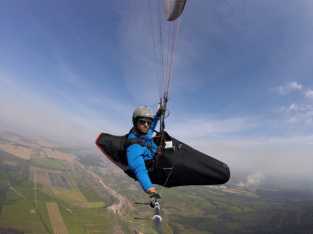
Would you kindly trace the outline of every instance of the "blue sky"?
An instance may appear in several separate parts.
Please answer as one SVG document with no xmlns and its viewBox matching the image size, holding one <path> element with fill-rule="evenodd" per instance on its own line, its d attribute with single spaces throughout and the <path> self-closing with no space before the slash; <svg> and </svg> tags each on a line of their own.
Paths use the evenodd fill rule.
<svg viewBox="0 0 313 234">
<path fill-rule="evenodd" d="M 256 167 L 262 172 L 269 171 L 274 164 L 284 172 L 289 172 L 293 165 L 300 162 L 302 169 L 294 173 L 304 174 L 311 171 L 313 144 L 313 4 L 311 0 L 263 1 L 192 0 L 188 2 L 180 23 L 175 59 L 174 76 L 170 92 L 170 115 L 167 123 L 169 131 L 177 137 L 208 153 L 218 156 L 232 165 L 240 167 Z M 136 106 L 145 104 L 155 108 L 160 94 L 160 79 L 155 76 L 160 70 L 154 55 L 155 51 L 153 42 L 158 32 L 156 21 L 159 12 L 156 1 L 126 0 L 104 1 L 31 1 L 3 0 L 0 4 L 0 128 L 59 139 L 65 142 L 85 144 L 91 146 L 99 130 L 123 135 L 131 126 L 131 113 Z"/>
</svg>

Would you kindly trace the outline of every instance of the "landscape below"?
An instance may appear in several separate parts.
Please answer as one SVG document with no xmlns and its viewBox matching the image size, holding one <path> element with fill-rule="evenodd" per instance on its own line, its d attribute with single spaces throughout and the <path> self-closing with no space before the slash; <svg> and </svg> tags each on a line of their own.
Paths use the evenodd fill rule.
<svg viewBox="0 0 313 234">
<path fill-rule="evenodd" d="M 0 143 L 0 233 L 9 234 L 43 234 L 47 233 L 74 234 L 87 233 L 91 234 L 108 233 L 156 233 L 151 220 L 153 210 L 144 205 L 135 205 L 135 202 L 148 202 L 147 197 L 141 190 L 136 183 L 95 152 L 82 149 L 69 149 L 56 146 L 46 142 L 29 139 L 12 133 L 1 134 Z M 224 186 L 199 187 L 193 186 L 170 189 L 160 189 L 162 200 L 163 228 L 165 233 L 279 233 L 305 233 L 313 229 L 312 215 L 313 203 L 312 190 L 309 190 L 305 182 L 297 189 L 292 189 L 279 180 L 275 181 L 271 179 L 260 184 L 248 186 L 245 182 L 247 174 L 234 174 L 230 182 Z"/>
</svg>

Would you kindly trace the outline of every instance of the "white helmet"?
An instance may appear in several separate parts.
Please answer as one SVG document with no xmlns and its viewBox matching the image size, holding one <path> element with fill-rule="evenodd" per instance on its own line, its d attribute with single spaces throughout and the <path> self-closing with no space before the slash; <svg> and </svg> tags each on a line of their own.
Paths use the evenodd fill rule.
<svg viewBox="0 0 313 234">
<path fill-rule="evenodd" d="M 151 110 L 146 106 L 140 106 L 138 107 L 134 110 L 132 118 L 133 122 L 134 126 L 138 118 L 149 118 L 153 119 L 153 114 Z"/>
</svg>

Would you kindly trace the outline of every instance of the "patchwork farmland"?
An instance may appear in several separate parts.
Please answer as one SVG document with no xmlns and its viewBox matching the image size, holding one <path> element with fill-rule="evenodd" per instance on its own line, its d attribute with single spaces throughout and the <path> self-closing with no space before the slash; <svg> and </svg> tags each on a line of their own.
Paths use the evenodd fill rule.
<svg viewBox="0 0 313 234">
<path fill-rule="evenodd" d="M 60 150 L 52 149 L 47 150 L 46 146 L 41 149 L 38 145 L 25 143 L 21 146 L 16 147 L 13 142 L 8 141 L 2 142 L 0 141 L 0 233 L 9 233 L 20 234 L 18 233 L 37 234 L 55 233 L 62 234 L 105 233 L 113 233 L 113 227 L 123 222 L 120 218 L 105 208 L 111 205 L 114 199 L 103 191 L 102 186 L 81 167 L 77 167 L 79 162 L 74 163 L 74 159 L 71 154 L 65 153 L 60 153 Z"/>
</svg>

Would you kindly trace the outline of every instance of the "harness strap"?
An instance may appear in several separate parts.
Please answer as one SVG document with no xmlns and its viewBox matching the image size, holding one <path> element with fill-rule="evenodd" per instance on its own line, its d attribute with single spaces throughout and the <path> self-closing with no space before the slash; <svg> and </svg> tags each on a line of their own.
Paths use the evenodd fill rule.
<svg viewBox="0 0 313 234">
<path fill-rule="evenodd" d="M 130 146 L 131 145 L 135 144 L 139 144 L 139 145 L 147 147 L 150 150 L 152 148 L 152 144 L 148 143 L 146 143 L 144 139 L 127 139 L 125 145 L 126 148 Z"/>
</svg>

